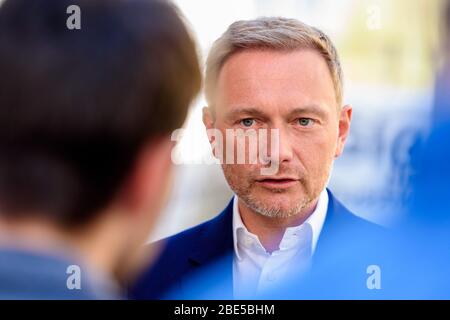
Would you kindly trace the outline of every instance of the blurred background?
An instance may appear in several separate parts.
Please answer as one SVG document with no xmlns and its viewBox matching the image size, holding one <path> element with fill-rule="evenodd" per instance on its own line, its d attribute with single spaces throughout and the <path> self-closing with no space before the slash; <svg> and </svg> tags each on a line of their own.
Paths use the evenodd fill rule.
<svg viewBox="0 0 450 320">
<path fill-rule="evenodd" d="M 331 37 L 339 52 L 344 71 L 345 91 L 345 103 L 353 106 L 354 111 L 351 132 L 344 154 L 335 163 L 329 187 L 339 199 L 358 215 L 380 224 L 391 225 L 401 218 L 403 198 L 408 192 L 407 182 L 410 172 L 408 161 L 414 142 L 425 134 L 431 119 L 436 73 L 442 63 L 440 43 L 445 5 L 445 0 L 281 0 L 175 0 L 186 19 L 199 45 L 199 52 L 203 63 L 213 42 L 233 21 L 264 16 L 281 16 L 295 18 L 321 29 Z M 232 196 L 232 192 L 227 185 L 219 165 L 206 163 L 211 160 L 211 151 L 201 119 L 201 108 L 207 104 L 201 95 L 193 106 L 185 126 L 185 131 L 173 154 L 177 164 L 173 190 L 171 198 L 157 228 L 149 240 L 154 240 L 170 235 L 214 217 L 223 209 Z"/>
</svg>

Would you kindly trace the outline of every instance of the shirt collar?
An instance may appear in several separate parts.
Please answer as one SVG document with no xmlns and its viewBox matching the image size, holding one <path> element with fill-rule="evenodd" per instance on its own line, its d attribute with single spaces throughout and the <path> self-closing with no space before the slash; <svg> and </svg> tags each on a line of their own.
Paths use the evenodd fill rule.
<svg viewBox="0 0 450 320">
<path fill-rule="evenodd" d="M 326 218 L 327 211 L 329 199 L 328 194 L 325 188 L 321 193 L 319 197 L 317 205 L 313 212 L 308 218 L 302 225 L 291 227 L 286 228 L 283 238 L 282 243 L 285 238 L 289 238 L 292 234 L 296 233 L 303 224 L 308 224 L 311 228 L 312 232 L 312 253 L 314 253 L 318 240 Z M 241 260 L 238 247 L 238 233 L 243 232 L 249 236 L 257 238 L 257 236 L 249 232 L 242 220 L 239 210 L 238 203 L 238 198 L 236 194 L 233 199 L 233 239 L 234 251 L 237 258 Z"/>
</svg>

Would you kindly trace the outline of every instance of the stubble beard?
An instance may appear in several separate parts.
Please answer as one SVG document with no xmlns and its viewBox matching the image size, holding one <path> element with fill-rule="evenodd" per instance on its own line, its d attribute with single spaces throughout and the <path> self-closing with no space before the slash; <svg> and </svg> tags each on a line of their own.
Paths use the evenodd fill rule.
<svg viewBox="0 0 450 320">
<path fill-rule="evenodd" d="M 283 219 L 293 217 L 300 214 L 312 206 L 313 203 L 318 199 L 328 180 L 330 169 L 329 169 L 319 178 L 321 179 L 320 183 L 314 184 L 309 183 L 307 179 L 300 179 L 299 182 L 305 191 L 306 195 L 287 208 L 283 208 L 283 203 L 263 201 L 252 192 L 255 188 L 255 181 L 250 178 L 250 179 L 243 183 L 241 178 L 236 176 L 228 166 L 223 166 L 224 175 L 230 187 L 239 198 L 251 210 L 265 217 Z M 282 194 L 282 193 L 289 192 L 285 189 L 270 189 L 270 192 Z"/>
</svg>

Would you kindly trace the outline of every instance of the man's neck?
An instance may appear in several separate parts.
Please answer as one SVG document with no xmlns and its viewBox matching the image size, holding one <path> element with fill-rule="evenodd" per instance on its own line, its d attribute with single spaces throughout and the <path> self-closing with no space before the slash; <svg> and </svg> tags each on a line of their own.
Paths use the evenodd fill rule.
<svg viewBox="0 0 450 320">
<path fill-rule="evenodd" d="M 248 231 L 256 235 L 267 252 L 271 253 L 279 249 L 279 246 L 283 238 L 286 228 L 291 227 L 298 226 L 304 223 L 311 215 L 314 211 L 318 203 L 318 199 L 312 202 L 311 205 L 304 209 L 296 215 L 285 218 L 278 218 L 268 217 L 256 212 L 245 205 L 241 199 L 238 199 L 238 207 L 241 218 Z"/>
</svg>

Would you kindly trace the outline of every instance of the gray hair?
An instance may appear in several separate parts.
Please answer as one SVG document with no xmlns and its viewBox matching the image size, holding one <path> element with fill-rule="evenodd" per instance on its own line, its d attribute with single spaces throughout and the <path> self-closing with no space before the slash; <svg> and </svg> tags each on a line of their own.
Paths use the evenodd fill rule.
<svg viewBox="0 0 450 320">
<path fill-rule="evenodd" d="M 327 35 L 318 29 L 301 22 L 295 19 L 291 19 L 279 17 L 262 17 L 254 20 L 243 20 L 232 23 L 222 36 L 215 41 L 210 51 L 206 61 L 205 84 L 205 93 L 206 99 L 210 107 L 214 106 L 213 101 L 216 84 L 221 68 L 229 57 L 236 52 L 247 49 L 265 49 L 282 50 L 313 49 L 320 53 L 327 63 L 333 82 L 338 106 L 340 107 L 342 103 L 343 87 L 343 75 L 337 51 L 335 47 Z"/>
</svg>

